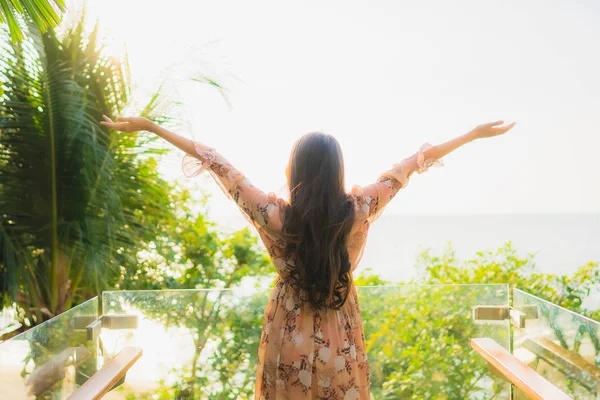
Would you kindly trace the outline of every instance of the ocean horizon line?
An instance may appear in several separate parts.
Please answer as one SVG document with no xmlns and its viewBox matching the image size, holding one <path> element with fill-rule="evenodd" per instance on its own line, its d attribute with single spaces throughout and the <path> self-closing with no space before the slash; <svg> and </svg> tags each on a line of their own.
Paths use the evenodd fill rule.
<svg viewBox="0 0 600 400">
<path fill-rule="evenodd" d="M 537 216 L 542 217 L 549 216 L 547 217 L 566 216 L 583 217 L 585 216 L 600 217 L 600 211 L 590 212 L 581 212 L 575 211 L 573 212 L 517 212 L 479 213 L 429 213 L 389 213 L 385 212 L 378 218 L 393 217 L 465 217 L 498 216 Z M 240 213 L 220 214 L 212 214 L 209 209 L 207 216 L 213 216 L 217 218 L 244 218 Z"/>
</svg>

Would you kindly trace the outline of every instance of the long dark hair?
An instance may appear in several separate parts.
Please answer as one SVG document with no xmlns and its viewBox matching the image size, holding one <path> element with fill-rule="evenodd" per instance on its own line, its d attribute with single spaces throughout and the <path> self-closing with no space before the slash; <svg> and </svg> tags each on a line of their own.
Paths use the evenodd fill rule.
<svg viewBox="0 0 600 400">
<path fill-rule="evenodd" d="M 295 262 L 291 275 L 292 282 L 310 304 L 317 309 L 326 307 L 338 309 L 344 305 L 349 293 L 351 282 L 351 265 L 346 244 L 354 221 L 354 206 L 344 187 L 344 164 L 340 145 L 333 136 L 321 133 L 310 133 L 300 138 L 295 144 L 291 153 L 287 171 L 288 184 L 290 189 L 290 200 L 285 212 L 283 232 L 287 242 L 287 250 Z"/>
</svg>

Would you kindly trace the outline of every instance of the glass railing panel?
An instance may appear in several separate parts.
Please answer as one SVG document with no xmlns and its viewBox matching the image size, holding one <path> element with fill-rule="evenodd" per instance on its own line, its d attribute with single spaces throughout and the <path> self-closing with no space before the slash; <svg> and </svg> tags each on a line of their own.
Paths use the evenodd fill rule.
<svg viewBox="0 0 600 400">
<path fill-rule="evenodd" d="M 127 315 L 138 319 L 136 329 L 103 329 L 101 336 L 104 352 L 108 359 L 126 346 L 137 346 L 143 349 L 143 356 L 128 372 L 124 385 L 110 392 L 104 399 L 158 399 L 253 398 L 256 360 L 261 333 L 264 313 L 269 293 L 262 291 L 247 292 L 224 290 L 166 290 L 162 291 L 124 291 L 103 293 L 103 315 Z"/>
<path fill-rule="evenodd" d="M 97 370 L 96 342 L 87 340 L 86 326 L 98 318 L 98 299 L 94 298 L 73 308 L 0 344 L 0 398 L 13 400 L 28 399 L 66 399 Z"/>
<path fill-rule="evenodd" d="M 509 350 L 509 330 L 508 321 L 475 321 L 473 317 L 473 306 L 497 306 L 506 307 L 508 303 L 508 285 L 442 285 L 437 286 L 399 286 L 363 287 L 358 289 L 361 304 L 371 370 L 371 390 L 376 399 L 412 398 L 416 399 L 435 398 L 508 398 L 510 389 L 507 383 L 490 372 L 486 364 L 470 347 L 470 339 L 480 337 L 490 337 Z"/>
<path fill-rule="evenodd" d="M 126 346 L 140 346 L 144 354 L 128 373 L 124 384 L 109 393 L 105 399 L 152 399 L 253 398 L 256 359 L 265 309 L 270 293 L 212 290 L 187 290 L 183 291 L 134 291 L 104 292 L 103 297 L 103 315 L 123 315 L 137 318 L 137 329 L 102 329 L 101 339 L 104 357 L 110 358 Z M 508 287 L 504 285 L 451 285 L 445 286 L 395 286 L 358 288 L 371 367 L 372 391 L 376 399 L 391 398 L 506 398 L 510 389 L 505 382 L 494 377 L 485 364 L 470 348 L 469 340 L 474 337 L 490 337 L 509 349 L 508 321 L 483 323 L 473 320 L 473 307 L 479 305 L 508 306 Z"/>
<path fill-rule="evenodd" d="M 513 308 L 525 314 L 525 328 L 514 328 L 514 355 L 537 371 L 541 375 L 564 392 L 576 399 L 595 399 L 600 398 L 600 323 L 519 290 L 513 290 Z"/>
</svg>

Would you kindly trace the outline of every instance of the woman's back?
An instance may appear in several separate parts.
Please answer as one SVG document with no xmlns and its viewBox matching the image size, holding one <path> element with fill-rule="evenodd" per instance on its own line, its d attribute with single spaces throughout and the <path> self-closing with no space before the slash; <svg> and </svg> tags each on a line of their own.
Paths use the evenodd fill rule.
<svg viewBox="0 0 600 400">
<path fill-rule="evenodd" d="M 288 245 L 282 235 L 283 221 L 270 225 L 270 229 L 260 229 L 259 233 L 270 254 L 279 274 L 268 304 L 259 348 L 256 399 L 312 399 L 316 398 L 339 399 L 369 399 L 369 371 L 360 311 L 355 287 L 351 284 L 347 299 L 338 311 L 327 307 L 315 309 L 290 278 L 299 262 L 287 251 Z M 349 240 L 348 250 L 353 268 L 358 264 L 369 226 L 356 196 L 355 199 L 357 218 L 354 222 Z M 278 218 L 285 213 L 286 203 L 275 200 L 277 205 L 269 208 L 272 212 L 267 218 Z"/>
<path fill-rule="evenodd" d="M 339 399 L 370 399 L 369 367 L 362 321 L 355 286 L 350 284 L 348 297 L 338 311 L 328 307 L 314 308 L 299 289 L 292 278 L 298 266 L 298 260 L 288 251 L 289 245 L 285 239 L 285 215 L 288 204 L 271 193 L 266 199 L 266 204 L 258 205 L 257 209 L 265 210 L 257 218 L 251 219 L 257 227 L 262 240 L 268 250 L 279 275 L 267 307 L 259 351 L 256 399 L 312 399 L 316 398 Z M 383 174 L 376 183 L 363 188 L 354 187 L 349 195 L 354 207 L 354 219 L 347 241 L 347 252 L 350 260 L 352 273 L 360 261 L 370 225 L 399 190 L 407 184 L 410 173 L 410 159 Z"/>
</svg>

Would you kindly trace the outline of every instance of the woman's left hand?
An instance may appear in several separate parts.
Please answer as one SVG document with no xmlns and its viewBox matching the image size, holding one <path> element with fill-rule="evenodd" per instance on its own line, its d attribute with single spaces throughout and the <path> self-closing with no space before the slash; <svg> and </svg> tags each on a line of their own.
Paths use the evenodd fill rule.
<svg viewBox="0 0 600 400">
<path fill-rule="evenodd" d="M 480 125 L 479 125 L 471 131 L 474 139 L 485 138 L 493 137 L 501 135 L 506 133 L 515 126 L 515 122 L 509 124 L 503 125 L 505 121 L 497 121 Z"/>
<path fill-rule="evenodd" d="M 104 115 L 103 116 L 104 121 L 101 121 L 100 124 L 119 131 L 124 132 L 151 131 L 153 126 L 156 125 L 151 121 L 142 117 L 117 117 L 116 120 L 118 122 L 113 122 L 108 116 Z"/>
</svg>

